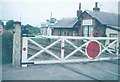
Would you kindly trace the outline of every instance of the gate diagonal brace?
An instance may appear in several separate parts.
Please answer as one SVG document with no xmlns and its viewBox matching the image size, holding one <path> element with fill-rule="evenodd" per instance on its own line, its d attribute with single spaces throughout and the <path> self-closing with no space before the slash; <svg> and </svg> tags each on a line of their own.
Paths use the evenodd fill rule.
<svg viewBox="0 0 120 82">
<path fill-rule="evenodd" d="M 48 46 L 44 48 L 44 47 L 41 46 L 41 45 L 30 39 L 28 40 L 34 43 L 39 47 L 43 49 L 41 50 L 29 58 L 28 57 L 28 61 L 33 59 L 34 57 L 38 57 L 37 56 L 45 51 L 49 53 L 51 55 L 60 60 L 61 59 L 50 51 L 46 49 L 48 49 L 54 45 L 61 40 L 59 39 Z"/>
<path fill-rule="evenodd" d="M 85 56 L 86 54 L 80 49 L 83 47 L 90 42 L 91 41 L 89 41 L 85 43 L 79 47 L 76 46 L 71 42 L 67 40 L 66 41 L 70 44 L 75 48 L 77 48 L 75 50 L 65 57 L 65 59 L 66 59 L 73 55 L 78 51 L 82 52 Z"/>
<path fill-rule="evenodd" d="M 106 47 L 99 42 L 98 43 L 105 49 L 101 50 L 100 54 L 106 50 L 110 53 L 114 55 L 115 54 L 111 52 L 108 48 L 110 47 L 118 41 L 116 40 L 114 41 L 107 46 Z"/>
</svg>

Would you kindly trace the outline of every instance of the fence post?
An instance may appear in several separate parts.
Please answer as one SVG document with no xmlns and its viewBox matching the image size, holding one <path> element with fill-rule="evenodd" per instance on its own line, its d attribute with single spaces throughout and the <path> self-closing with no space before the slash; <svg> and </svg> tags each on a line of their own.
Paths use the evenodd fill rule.
<svg viewBox="0 0 120 82">
<path fill-rule="evenodd" d="M 28 55 L 27 57 L 28 49 L 28 38 L 27 37 L 23 37 L 22 44 L 22 58 L 21 63 L 27 62 L 27 59 Z M 24 67 L 27 67 L 27 64 L 23 64 L 20 66 Z"/>
<path fill-rule="evenodd" d="M 15 22 L 14 23 L 14 30 L 13 43 L 13 56 L 12 63 L 14 67 L 20 67 L 20 63 L 21 53 L 21 22 L 17 21 Z"/>
<path fill-rule="evenodd" d="M 118 54 L 120 54 L 120 32 L 118 32 L 118 45 L 117 43 L 118 47 Z"/>
<path fill-rule="evenodd" d="M 64 42 L 64 38 L 61 38 L 61 58 L 63 61 L 64 57 L 64 47 L 65 43 Z"/>
<path fill-rule="evenodd" d="M 116 54 L 117 55 L 119 55 L 119 42 L 117 37 L 116 48 L 115 46 Z"/>
</svg>

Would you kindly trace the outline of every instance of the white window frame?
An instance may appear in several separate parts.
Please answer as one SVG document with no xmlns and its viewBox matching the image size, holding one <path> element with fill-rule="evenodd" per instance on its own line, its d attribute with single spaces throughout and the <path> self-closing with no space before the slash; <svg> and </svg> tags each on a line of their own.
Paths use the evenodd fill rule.
<svg viewBox="0 0 120 82">
<path fill-rule="evenodd" d="M 84 37 L 92 37 L 94 35 L 92 34 L 94 29 L 93 30 L 93 26 L 85 26 L 87 25 L 83 26 L 82 27 L 83 31 L 82 29 L 83 33 L 82 31 Z M 87 30 L 84 30 L 85 29 Z"/>
</svg>

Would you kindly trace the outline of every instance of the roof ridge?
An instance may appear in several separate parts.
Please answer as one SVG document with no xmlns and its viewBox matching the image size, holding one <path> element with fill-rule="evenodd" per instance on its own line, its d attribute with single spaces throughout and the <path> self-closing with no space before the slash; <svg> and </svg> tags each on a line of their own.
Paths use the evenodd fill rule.
<svg viewBox="0 0 120 82">
<path fill-rule="evenodd" d="M 61 19 L 67 19 L 76 18 L 78 17 L 65 17 Z"/>
<path fill-rule="evenodd" d="M 98 13 L 96 12 L 101 13 L 105 13 L 110 14 L 114 14 L 118 15 L 118 13 L 109 12 L 101 11 L 95 11 L 89 10 L 85 10 L 87 13 L 87 11 L 90 12 L 88 11 L 93 12 L 94 12 Z"/>
<path fill-rule="evenodd" d="M 118 14 L 107 12 L 95 11 L 87 10 L 83 12 L 87 13 L 92 17 L 96 19 L 101 23 L 107 25 L 109 24 L 114 25 L 118 25 Z"/>
</svg>

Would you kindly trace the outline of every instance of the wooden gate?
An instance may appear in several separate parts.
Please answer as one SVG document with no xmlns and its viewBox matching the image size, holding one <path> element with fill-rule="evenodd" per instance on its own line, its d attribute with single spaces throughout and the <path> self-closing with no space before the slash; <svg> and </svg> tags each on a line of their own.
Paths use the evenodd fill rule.
<svg viewBox="0 0 120 82">
<path fill-rule="evenodd" d="M 118 42 L 118 38 L 114 37 L 87 37 L 69 36 L 37 36 L 35 37 L 23 37 L 22 46 L 22 54 L 21 63 L 22 67 L 26 67 L 29 64 L 42 64 L 59 63 L 77 62 L 100 61 L 103 60 L 117 59 L 119 58 L 118 47 L 119 49 Z"/>
</svg>

